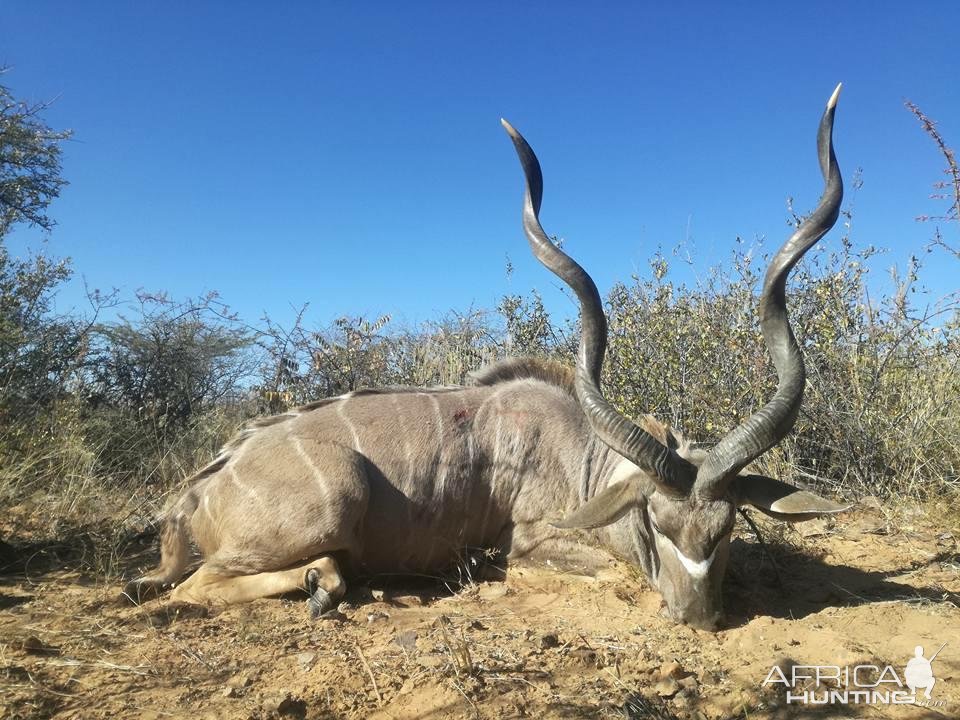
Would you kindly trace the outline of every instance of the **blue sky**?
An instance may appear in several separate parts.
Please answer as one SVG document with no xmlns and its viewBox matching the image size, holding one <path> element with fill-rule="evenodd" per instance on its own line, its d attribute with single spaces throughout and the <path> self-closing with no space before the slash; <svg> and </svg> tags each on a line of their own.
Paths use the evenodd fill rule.
<svg viewBox="0 0 960 720">
<path fill-rule="evenodd" d="M 960 25 L 960 3 L 792 2 L 739 3 L 387 2 L 244 2 L 86 3 L 5 0 L 0 7 L 0 63 L 13 67 L 3 80 L 21 98 L 56 101 L 44 116 L 52 126 L 76 131 L 65 150 L 64 173 L 71 184 L 50 210 L 59 223 L 47 242 L 49 253 L 72 257 L 79 280 L 61 294 L 59 307 L 82 306 L 81 275 L 91 288 L 119 287 L 128 298 L 139 288 L 185 297 L 214 289 L 249 321 L 264 313 L 288 321 L 291 307 L 310 302 L 309 323 L 321 326 L 339 315 L 391 313 L 401 323 L 435 318 L 450 310 L 493 306 L 501 294 L 538 288 L 554 310 L 573 311 L 551 276 L 529 256 L 520 226 L 522 178 L 511 144 L 497 121 L 504 116 L 523 132 L 541 158 L 545 176 L 544 224 L 591 271 L 602 291 L 635 272 L 646 275 L 650 253 L 686 240 L 699 273 L 727 257 L 736 237 L 766 239 L 768 249 L 786 236 L 786 197 L 806 212 L 822 189 L 813 146 L 821 109 L 838 81 L 844 82 L 835 141 L 846 178 L 861 166 L 865 183 L 855 198 L 854 242 L 888 248 L 875 273 L 920 251 L 934 231 L 914 216 L 946 211 L 928 196 L 945 163 L 901 102 L 909 97 L 937 120 L 945 138 L 960 147 L 960 69 L 951 32 Z M 934 257 L 922 277 L 939 294 L 956 289 L 957 261 Z M 39 247 L 40 232 L 22 229 L 12 238 L 15 249 Z M 516 270 L 507 278 L 508 255 Z"/>
</svg>

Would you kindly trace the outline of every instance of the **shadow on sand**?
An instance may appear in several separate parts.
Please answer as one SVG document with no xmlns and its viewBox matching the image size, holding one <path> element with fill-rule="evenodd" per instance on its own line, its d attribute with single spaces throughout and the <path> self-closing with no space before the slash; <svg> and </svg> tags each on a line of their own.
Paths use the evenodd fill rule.
<svg viewBox="0 0 960 720">
<path fill-rule="evenodd" d="M 769 557 L 758 544 L 746 542 L 739 538 L 732 541 L 731 564 L 725 584 L 724 602 L 728 612 L 728 627 L 737 627 L 758 616 L 799 619 L 835 607 L 853 607 L 887 601 L 947 603 L 960 607 L 960 594 L 929 585 L 913 583 L 906 575 L 919 569 L 943 563 L 960 564 L 960 555 L 955 551 L 943 551 L 923 562 L 903 563 L 883 571 L 869 571 L 825 561 L 787 545 L 775 545 L 769 548 L 779 567 L 779 579 Z"/>
</svg>

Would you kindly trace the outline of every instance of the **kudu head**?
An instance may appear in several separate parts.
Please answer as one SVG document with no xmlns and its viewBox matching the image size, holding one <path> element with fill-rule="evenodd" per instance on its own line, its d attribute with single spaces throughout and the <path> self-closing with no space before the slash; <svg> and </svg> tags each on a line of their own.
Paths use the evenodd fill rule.
<svg viewBox="0 0 960 720">
<path fill-rule="evenodd" d="M 589 275 L 546 236 L 538 217 L 542 196 L 542 173 L 537 158 L 523 137 L 507 121 L 502 121 L 517 150 L 526 179 L 523 227 L 535 256 L 573 290 L 580 301 L 582 331 L 576 369 L 576 393 L 583 410 L 598 438 L 625 458 L 607 487 L 556 526 L 567 528 L 596 528 L 608 525 L 636 509 L 636 531 L 648 556 L 641 559 L 675 620 L 706 629 L 717 629 L 722 617 L 721 589 L 737 507 L 747 505 L 784 521 L 798 521 L 847 509 L 843 506 L 774 479 L 745 471 L 748 465 L 781 440 L 793 428 L 801 403 L 806 378 L 802 355 L 789 323 L 785 299 L 786 278 L 797 261 L 837 222 L 843 192 L 842 181 L 831 139 L 839 85 L 829 100 L 819 126 L 817 144 L 825 188 L 817 207 L 780 249 L 768 268 L 759 305 L 761 331 L 780 380 L 772 399 L 709 450 L 698 449 L 670 430 L 658 438 L 620 413 L 601 395 L 600 376 L 607 338 L 606 320 L 598 290 Z"/>
</svg>

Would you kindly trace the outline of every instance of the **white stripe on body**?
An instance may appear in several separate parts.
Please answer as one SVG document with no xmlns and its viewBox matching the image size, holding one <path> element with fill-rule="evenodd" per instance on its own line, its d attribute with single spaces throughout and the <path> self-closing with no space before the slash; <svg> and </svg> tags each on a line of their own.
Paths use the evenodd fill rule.
<svg viewBox="0 0 960 720">
<path fill-rule="evenodd" d="M 258 493 L 251 487 L 240 481 L 235 469 L 232 465 L 228 465 L 226 469 L 228 470 L 228 476 L 234 484 L 250 497 L 258 503 L 262 503 L 262 499 Z"/>
<path fill-rule="evenodd" d="M 343 397 L 343 400 L 337 404 L 337 414 L 346 425 L 352 436 L 354 444 L 354 450 L 363 455 L 360 439 L 357 431 L 354 425 L 347 416 L 345 411 L 346 405 L 350 398 L 350 394 Z"/>
</svg>

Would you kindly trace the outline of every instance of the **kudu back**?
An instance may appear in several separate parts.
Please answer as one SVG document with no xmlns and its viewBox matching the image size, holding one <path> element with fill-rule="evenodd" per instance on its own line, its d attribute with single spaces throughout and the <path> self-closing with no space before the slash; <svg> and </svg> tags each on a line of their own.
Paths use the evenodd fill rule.
<svg viewBox="0 0 960 720">
<path fill-rule="evenodd" d="M 603 396 L 599 384 L 607 333 L 601 298 L 588 273 L 549 240 L 538 221 L 543 182 L 539 163 L 525 139 L 504 120 L 527 180 L 522 223 L 534 255 L 573 290 L 580 301 L 582 332 L 575 369 L 536 359 L 509 359 L 478 372 L 464 387 L 376 389 L 321 400 L 287 413 L 253 422 L 190 480 L 188 488 L 167 513 L 162 535 L 160 567 L 125 587 L 130 598 L 174 585 L 173 600 L 233 603 L 303 589 L 314 616 L 332 608 L 345 591 L 343 562 L 362 574 L 433 573 L 448 568 L 469 549 L 492 549 L 511 559 L 524 556 L 572 557 L 586 545 L 598 545 L 642 567 L 675 620 L 711 630 L 722 621 L 721 589 L 737 507 L 745 505 L 790 522 L 847 509 L 819 496 L 747 470 L 750 463 L 781 440 L 796 422 L 805 383 L 803 359 L 788 322 L 784 291 L 789 270 L 836 222 L 843 194 L 831 137 L 839 85 L 821 118 L 816 144 L 826 186 L 818 206 L 774 257 L 767 272 L 759 308 L 762 333 L 778 373 L 779 385 L 770 401 L 706 452 L 649 416 L 636 423 L 619 413 Z M 191 538 L 205 561 L 181 584 L 189 562 Z"/>
</svg>

